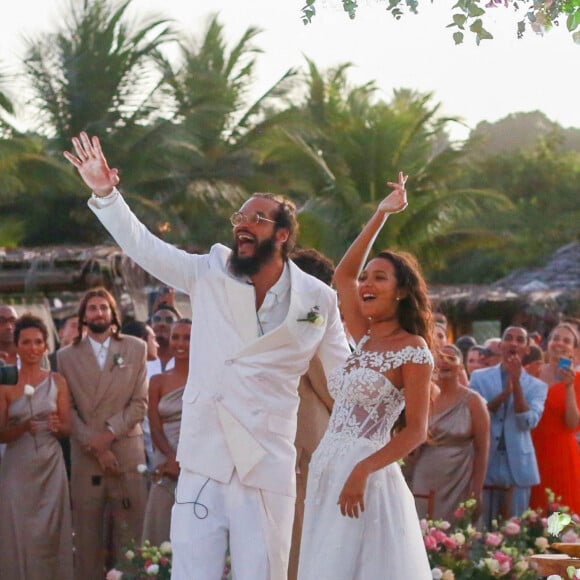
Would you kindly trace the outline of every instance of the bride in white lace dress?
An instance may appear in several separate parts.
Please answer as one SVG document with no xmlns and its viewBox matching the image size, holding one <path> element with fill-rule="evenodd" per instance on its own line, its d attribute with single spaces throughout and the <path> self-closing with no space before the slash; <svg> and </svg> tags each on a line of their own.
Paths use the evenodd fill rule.
<svg viewBox="0 0 580 580">
<path fill-rule="evenodd" d="M 329 390 L 335 401 L 327 432 L 312 458 L 309 473 L 299 567 L 299 580 L 428 580 L 432 577 L 422 537 L 414 501 L 397 462 L 425 440 L 427 432 L 430 378 L 433 363 L 429 348 L 430 310 L 426 287 L 414 258 L 406 253 L 382 252 L 372 259 L 359 275 L 374 240 L 390 214 L 400 212 L 406 207 L 405 176 L 399 174 L 399 183 L 388 183 L 394 190 L 379 206 L 377 211 L 351 246 L 336 269 L 335 281 L 347 329 L 358 344 L 355 350 L 343 366 L 334 371 L 329 380 Z M 405 424 L 391 437 L 392 429 L 405 408 Z"/>
</svg>

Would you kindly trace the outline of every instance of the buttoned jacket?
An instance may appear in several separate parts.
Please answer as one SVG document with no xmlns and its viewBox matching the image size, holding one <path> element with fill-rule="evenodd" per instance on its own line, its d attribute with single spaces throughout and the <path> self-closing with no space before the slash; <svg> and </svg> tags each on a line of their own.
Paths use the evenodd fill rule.
<svg viewBox="0 0 580 580">
<path fill-rule="evenodd" d="M 295 496 L 295 446 L 299 377 L 305 373 L 313 356 L 318 355 L 327 374 L 344 361 L 350 352 L 338 311 L 336 293 L 326 285 L 289 262 L 290 282 L 290 302 L 287 317 L 280 326 L 258 337 L 254 287 L 228 273 L 228 260 L 232 250 L 220 244 L 215 244 L 207 255 L 192 255 L 154 237 L 137 219 L 119 194 L 114 202 L 101 209 L 92 200 L 89 205 L 126 254 L 165 284 L 189 294 L 193 324 L 190 345 L 190 371 L 183 397 L 183 411 L 177 457 L 181 467 L 223 482 L 229 482 L 235 468 L 243 484 L 291 496 Z M 314 321 L 307 321 L 308 313 L 318 313 Z"/>
<path fill-rule="evenodd" d="M 539 483 L 539 474 L 534 447 L 531 436 L 531 430 L 536 427 L 542 415 L 547 394 L 547 384 L 530 375 L 522 369 L 520 381 L 524 397 L 530 410 L 520 413 L 516 413 L 512 394 L 495 412 L 490 413 L 491 427 L 488 473 L 497 465 L 502 430 L 504 434 L 507 459 L 514 481 L 519 486 L 531 486 Z M 488 403 L 497 397 L 503 390 L 501 371 L 501 364 L 489 368 L 476 370 L 471 374 L 470 386 L 485 398 Z"/>
<path fill-rule="evenodd" d="M 71 397 L 72 437 L 81 445 L 86 444 L 92 436 L 110 426 L 118 440 L 128 437 L 142 435 L 141 423 L 146 415 L 147 407 L 146 345 L 144 341 L 132 336 L 121 335 L 119 340 L 111 337 L 104 369 L 100 369 L 88 337 L 84 337 L 77 346 L 73 344 L 57 351 L 58 370 L 66 377 Z"/>
</svg>

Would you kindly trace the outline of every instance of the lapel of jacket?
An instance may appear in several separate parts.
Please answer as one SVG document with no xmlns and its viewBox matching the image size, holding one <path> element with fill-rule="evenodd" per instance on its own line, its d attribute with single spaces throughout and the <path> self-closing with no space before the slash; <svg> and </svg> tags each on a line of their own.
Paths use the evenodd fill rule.
<svg viewBox="0 0 580 580">
<path fill-rule="evenodd" d="M 101 402 L 109 388 L 115 376 L 116 369 L 114 367 L 116 366 L 114 362 L 116 355 L 121 353 L 121 342 L 111 337 L 106 360 L 103 370 L 100 370 L 97 363 L 97 367 L 99 374 L 99 378 L 95 395 L 94 405 L 96 406 Z"/>
<path fill-rule="evenodd" d="M 254 340 L 246 344 L 237 354 L 237 356 L 244 356 L 251 355 L 281 347 L 293 341 L 299 333 L 298 324 L 309 324 L 302 322 L 298 322 L 298 318 L 304 318 L 307 312 L 301 285 L 299 280 L 300 272 L 297 266 L 290 262 L 290 275 L 291 285 L 289 311 L 286 318 L 280 326 L 262 336 L 256 338 L 254 332 Z M 252 325 L 255 330 L 255 319 Z M 255 317 L 255 306 L 253 313 Z"/>
<path fill-rule="evenodd" d="M 230 310 L 235 329 L 241 338 L 244 344 L 255 341 L 257 337 L 257 323 L 255 301 L 255 293 L 252 285 L 239 281 L 226 274 L 225 277 L 225 290 L 227 298 L 227 306 Z"/>
</svg>

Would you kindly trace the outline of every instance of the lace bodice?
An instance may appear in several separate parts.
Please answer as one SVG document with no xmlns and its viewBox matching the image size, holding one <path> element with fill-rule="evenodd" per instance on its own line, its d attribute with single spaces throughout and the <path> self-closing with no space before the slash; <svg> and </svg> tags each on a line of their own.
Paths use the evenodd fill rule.
<svg viewBox="0 0 580 580">
<path fill-rule="evenodd" d="M 316 452 L 319 456 L 334 452 L 337 446 L 346 449 L 363 437 L 377 449 L 385 445 L 390 438 L 391 429 L 404 407 L 404 393 L 395 387 L 384 374 L 407 363 L 426 364 L 433 364 L 432 355 L 427 347 L 416 347 L 408 346 L 398 351 L 375 352 L 361 349 L 369 338 L 365 336 L 344 364 L 330 375 L 328 384 L 329 390 L 335 401 L 328 428 L 324 437 Z"/>
</svg>

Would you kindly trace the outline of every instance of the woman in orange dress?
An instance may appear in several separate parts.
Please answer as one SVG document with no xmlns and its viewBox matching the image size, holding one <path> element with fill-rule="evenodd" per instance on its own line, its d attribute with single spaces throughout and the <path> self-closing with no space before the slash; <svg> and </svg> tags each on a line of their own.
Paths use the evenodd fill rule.
<svg viewBox="0 0 580 580">
<path fill-rule="evenodd" d="M 580 513 L 580 453 L 575 435 L 580 428 L 580 372 L 574 371 L 574 349 L 578 347 L 579 338 L 574 328 L 565 322 L 556 326 L 550 334 L 547 347 L 548 362 L 542 366 L 539 378 L 548 384 L 549 388 L 543 414 L 538 425 L 531 433 L 536 453 L 540 474 L 540 484 L 532 488 L 530 507 L 547 509 L 547 498 L 546 489 L 552 490 L 559 504 L 569 507 L 573 513 Z M 565 369 L 560 361 L 567 361 L 568 365 Z"/>
</svg>

